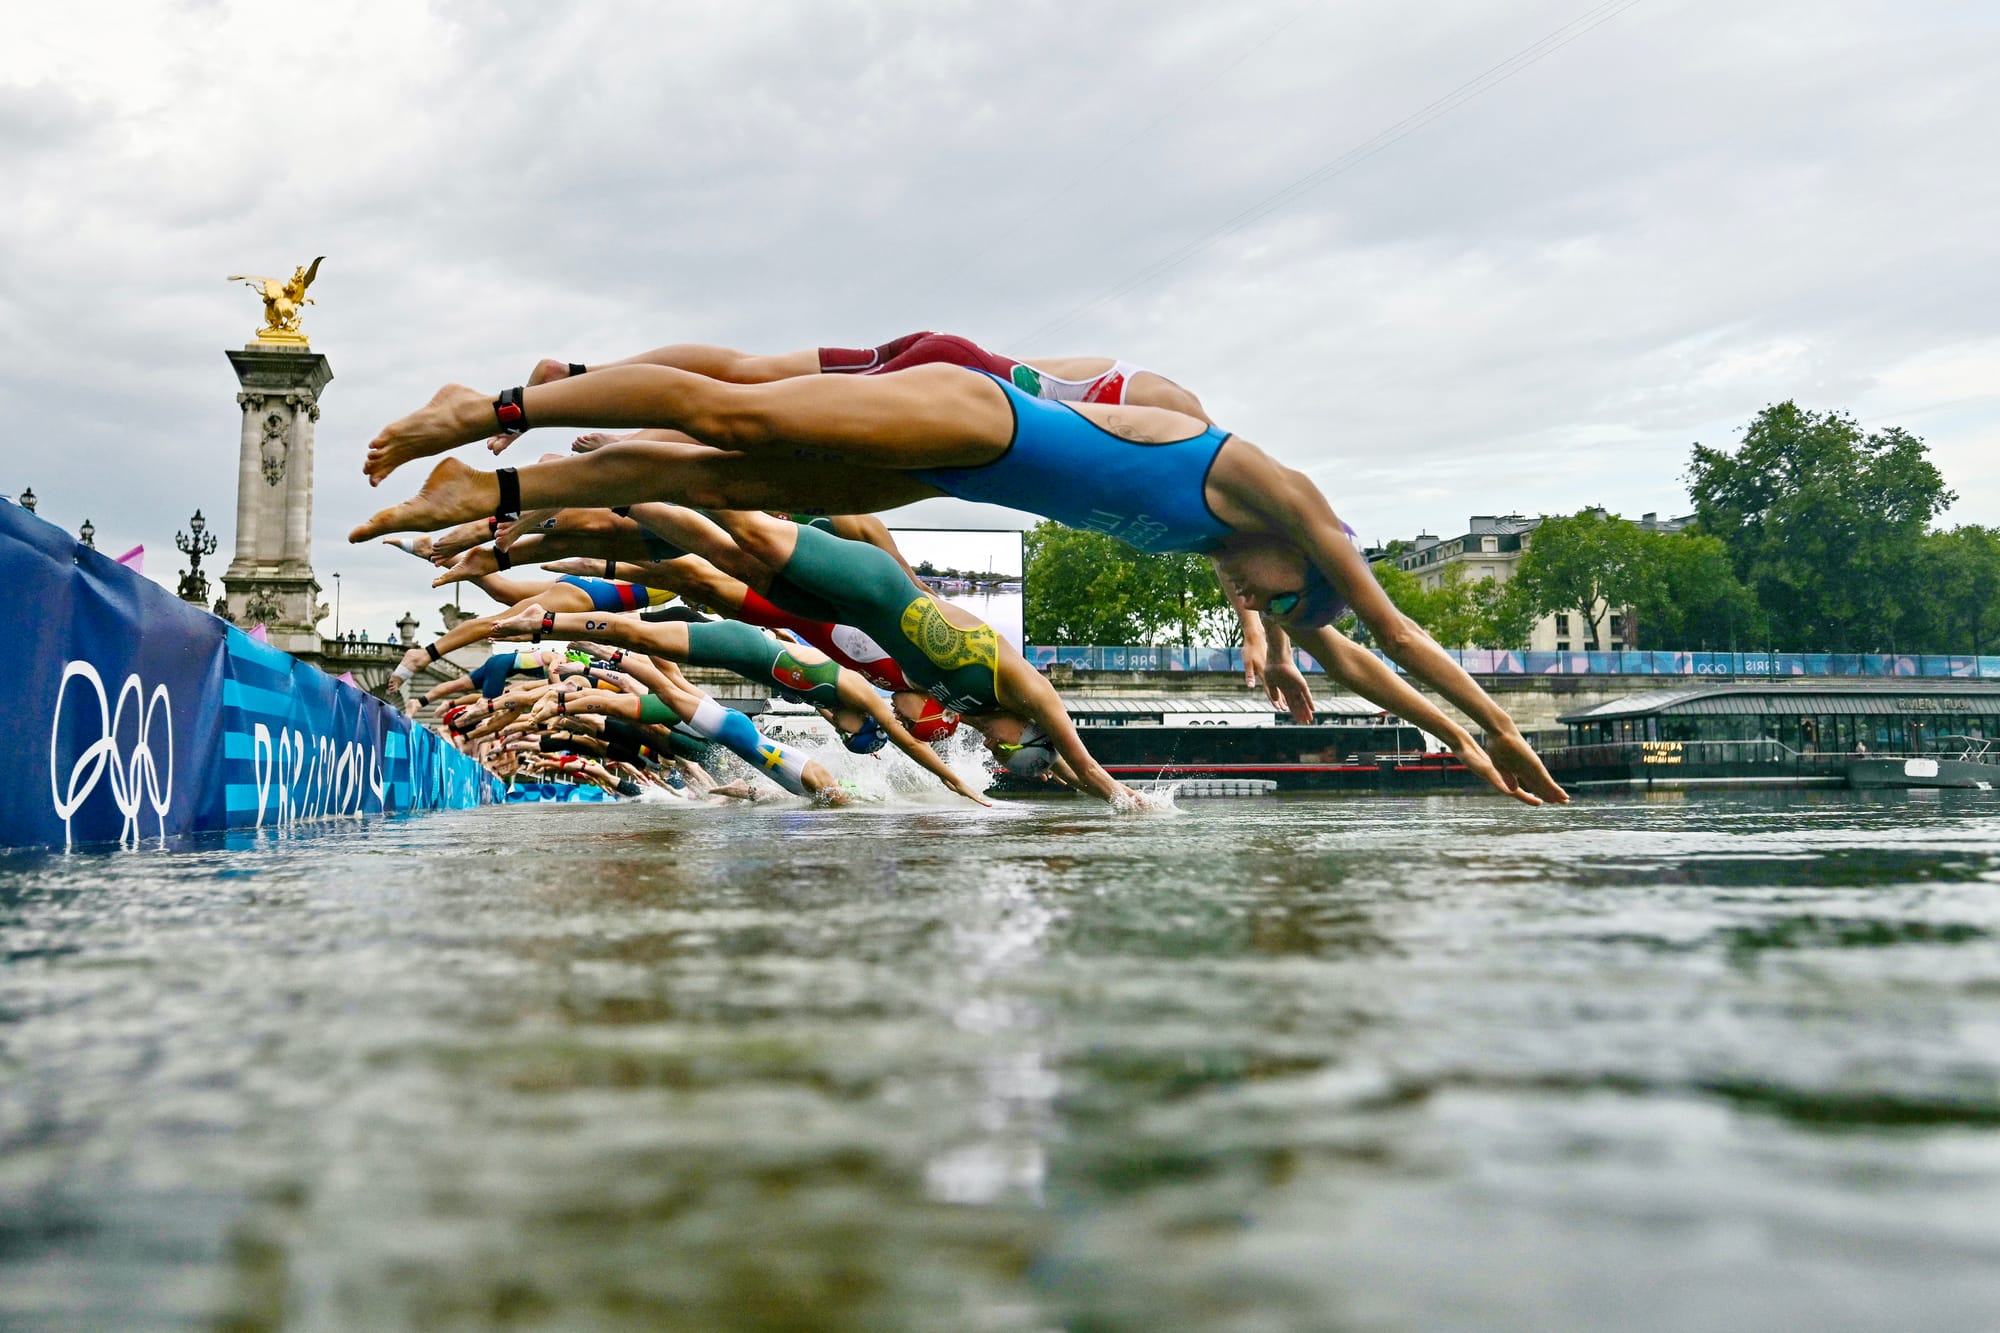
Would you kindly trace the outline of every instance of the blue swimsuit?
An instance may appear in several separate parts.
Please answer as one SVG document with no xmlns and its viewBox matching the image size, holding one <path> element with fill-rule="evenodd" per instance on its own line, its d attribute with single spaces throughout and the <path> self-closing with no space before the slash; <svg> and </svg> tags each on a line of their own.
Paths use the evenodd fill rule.
<svg viewBox="0 0 2000 1333">
<path fill-rule="evenodd" d="M 581 589 L 590 597 L 594 610 L 608 612 L 618 612 L 642 609 L 672 600 L 673 594 L 660 590 L 646 588 L 626 582 L 584 576 L 566 575 L 558 581 Z"/>
<path fill-rule="evenodd" d="M 1014 414 L 1014 431 L 1007 451 L 991 462 L 979 466 L 915 469 L 908 474 L 958 498 L 995 503 L 1047 516 L 1071 527 L 1104 532 L 1148 552 L 1212 550 L 1233 532 L 1209 510 L 1204 493 L 1207 475 L 1229 433 L 1213 426 L 1186 440 L 1156 444 L 1135 443 L 1106 430 L 1066 402 L 1039 399 L 984 371 L 1006 393 Z"/>
</svg>

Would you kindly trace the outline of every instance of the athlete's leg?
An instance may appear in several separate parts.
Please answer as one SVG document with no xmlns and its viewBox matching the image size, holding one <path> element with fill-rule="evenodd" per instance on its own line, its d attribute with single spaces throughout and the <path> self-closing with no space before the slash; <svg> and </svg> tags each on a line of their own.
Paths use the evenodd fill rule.
<svg viewBox="0 0 2000 1333">
<path fill-rule="evenodd" d="M 796 513 L 853 513 L 892 508 L 942 494 L 909 474 L 828 462 L 804 461 L 778 466 L 691 445 L 647 444 L 621 446 L 552 463 L 523 466 L 518 473 L 522 503 L 538 507 L 627 505 L 657 500 L 704 508 L 780 509 Z M 477 471 L 451 458 L 438 463 L 414 499 L 381 511 L 350 533 L 351 542 L 400 532 L 423 532 L 493 513 L 500 504 L 500 487 L 494 473 Z"/>
<path fill-rule="evenodd" d="M 713 345 L 679 344 L 660 347 L 615 361 L 591 363 L 585 368 L 593 372 L 616 366 L 649 365 L 679 369 L 734 383 L 761 383 L 819 372 L 819 349 L 811 348 L 788 353 L 759 355 Z M 546 359 L 538 363 L 527 384 L 533 385 L 567 377 L 573 364 Z"/>
<path fill-rule="evenodd" d="M 678 370 L 652 366 L 628 366 L 525 388 L 520 404 L 527 424 L 673 428 L 715 447 L 797 459 L 818 459 L 888 468 L 976 466 L 999 456 L 1012 440 L 1013 411 L 1003 392 L 985 377 L 940 365 L 884 376 L 812 376 L 756 385 L 734 385 Z M 439 391 L 427 405 L 384 428 L 370 445 L 364 470 L 375 485 L 401 464 L 489 436 L 495 424 L 494 398 L 453 384 Z"/>
<path fill-rule="evenodd" d="M 544 578 L 526 579 L 492 573 L 471 576 L 472 581 L 485 593 L 503 606 L 514 606 L 542 595 L 557 585 L 554 581 Z"/>
</svg>

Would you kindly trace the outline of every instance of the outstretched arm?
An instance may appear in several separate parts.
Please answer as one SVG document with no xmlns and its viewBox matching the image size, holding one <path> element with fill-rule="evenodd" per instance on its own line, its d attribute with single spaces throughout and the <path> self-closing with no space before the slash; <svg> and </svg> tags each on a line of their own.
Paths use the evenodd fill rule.
<svg viewBox="0 0 2000 1333">
<path fill-rule="evenodd" d="M 1134 808 L 1144 804 L 1139 795 L 1110 776 L 1087 750 L 1053 686 L 1015 653 L 1003 651 L 999 675 L 1001 701 L 1008 710 L 1031 719 L 1048 735 L 1058 755 L 1069 764 L 1077 788 L 1112 804 L 1130 803 Z"/>
<path fill-rule="evenodd" d="M 1567 793 L 1553 780 L 1510 716 L 1419 625 L 1394 606 L 1322 494 L 1307 477 L 1262 458 L 1260 468 L 1267 473 L 1260 511 L 1277 529 L 1292 539 L 1348 605 L 1387 655 L 1417 680 L 1433 689 L 1471 718 L 1485 732 L 1489 756 L 1510 784 L 1544 801 L 1567 803 Z M 1291 624 L 1292 631 L 1303 634 L 1307 627 Z"/>
<path fill-rule="evenodd" d="M 1301 641 L 1334 677 L 1365 698 L 1444 740 L 1470 771 L 1500 791 L 1530 805 L 1543 805 L 1543 797 L 1524 789 L 1520 781 L 1500 771 L 1494 761 L 1465 728 L 1368 651 L 1326 625 L 1300 631 Z"/>
</svg>

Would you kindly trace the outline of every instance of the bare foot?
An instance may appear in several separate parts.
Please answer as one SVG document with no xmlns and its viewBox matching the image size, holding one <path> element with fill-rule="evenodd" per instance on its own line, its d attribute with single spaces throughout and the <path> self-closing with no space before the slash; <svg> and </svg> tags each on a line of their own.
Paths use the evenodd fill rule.
<svg viewBox="0 0 2000 1333">
<path fill-rule="evenodd" d="M 363 470 L 373 485 L 377 485 L 403 463 L 440 453 L 484 437 L 492 417 L 491 396 L 456 383 L 441 388 L 425 406 L 387 426 L 371 441 Z"/>
<path fill-rule="evenodd" d="M 628 434 L 619 434 L 599 431 L 586 433 L 575 438 L 572 443 L 571 448 L 574 453 L 587 453 L 609 444 L 613 444 L 628 438 Z"/>
<path fill-rule="evenodd" d="M 413 538 L 395 537 L 383 539 L 383 544 L 391 546 L 413 556 L 428 561 L 433 557 L 433 539 L 427 535 L 421 535 Z"/>
<path fill-rule="evenodd" d="M 499 563 L 493 552 L 485 548 L 476 548 L 462 554 L 434 580 L 432 587 L 442 587 L 458 582 L 477 579 L 499 572 Z"/>
<path fill-rule="evenodd" d="M 436 466 L 414 498 L 380 511 L 350 532 L 350 542 L 356 543 L 389 534 L 404 532 L 427 532 L 494 512 L 499 503 L 499 485 L 493 474 L 477 471 L 457 460 L 446 459 Z"/>
<path fill-rule="evenodd" d="M 485 544 L 493 538 L 494 524 L 488 519 L 459 525 L 440 535 L 430 538 L 432 562 L 441 564 L 466 551 Z"/>
<path fill-rule="evenodd" d="M 570 557 L 541 564 L 541 569 L 558 576 L 571 575 L 603 578 L 606 563 L 601 559 L 582 557 Z"/>
<path fill-rule="evenodd" d="M 545 613 L 540 604 L 531 604 L 515 614 L 495 623 L 489 632 L 491 638 L 506 640 L 526 640 L 540 629 Z"/>
</svg>

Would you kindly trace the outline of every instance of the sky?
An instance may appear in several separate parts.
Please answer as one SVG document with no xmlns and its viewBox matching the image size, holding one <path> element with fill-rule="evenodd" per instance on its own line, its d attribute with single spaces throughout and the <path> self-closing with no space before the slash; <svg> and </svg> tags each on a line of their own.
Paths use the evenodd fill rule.
<svg viewBox="0 0 2000 1333">
<path fill-rule="evenodd" d="M 447 381 L 505 388 L 542 356 L 603 361 L 672 341 L 766 350 L 878 343 L 917 328 L 944 329 L 1011 353 L 1118 355 L 1179 379 L 1227 426 L 1311 475 L 1364 540 L 1460 531 L 1473 512 L 1684 512 L 1689 444 L 1726 445 L 1760 407 L 1788 398 L 1922 435 L 1959 498 L 1947 522 L 2000 522 L 2000 80 L 2000 5 L 1868 0 L 1240 3 L 429 4 L 150 3 L 47 6 L 10 19 L 0 50 L 0 493 L 32 486 L 52 522 L 96 525 L 101 550 L 147 545 L 149 575 L 173 583 L 172 537 L 199 505 L 230 551 L 239 414 L 224 349 L 249 340 L 260 306 L 228 273 L 280 273 L 325 254 L 304 327 L 334 368 L 318 428 L 313 564 L 328 590 L 341 571 L 343 626 L 383 632 L 407 609 L 432 631 L 443 596 L 408 556 L 344 544 L 349 525 L 418 484 L 415 468 L 371 492 L 358 471 L 367 439 Z M 975 527 L 1006 518 L 937 501 L 895 522 Z M 515 450 L 568 442 L 541 431 Z"/>
</svg>

